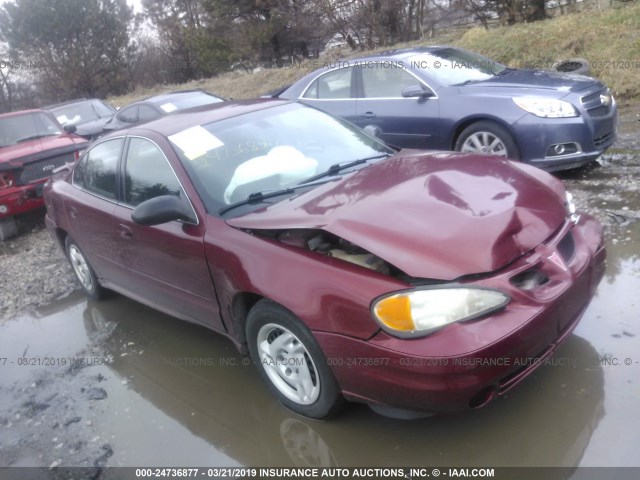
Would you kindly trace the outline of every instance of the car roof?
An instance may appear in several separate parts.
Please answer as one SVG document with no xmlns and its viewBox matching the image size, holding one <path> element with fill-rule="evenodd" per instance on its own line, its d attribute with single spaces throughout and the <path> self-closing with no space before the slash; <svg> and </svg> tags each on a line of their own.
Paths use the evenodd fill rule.
<svg viewBox="0 0 640 480">
<path fill-rule="evenodd" d="M 28 109 L 30 110 L 25 110 L 10 112 L 2 114 L 0 114 L 0 118 L 7 118 L 12 116 L 16 116 L 24 114 L 33 113 L 48 113 L 41 109 Z"/>
<path fill-rule="evenodd" d="M 457 47 L 443 46 L 427 46 L 423 47 L 417 47 L 397 49 L 387 50 L 364 57 L 359 57 L 351 59 L 354 62 L 370 59 L 374 60 L 374 59 L 378 60 L 381 58 L 392 58 L 398 60 L 406 59 L 419 54 L 433 52 L 447 48 L 455 48 Z"/>
<path fill-rule="evenodd" d="M 213 94 L 202 90 L 184 90 L 182 91 L 176 91 L 153 96 L 144 98 L 140 100 L 131 103 L 131 105 L 143 103 L 150 103 L 156 105 L 165 103 L 177 97 L 186 97 L 192 94 L 196 93 L 208 95 L 213 97 L 222 99 L 223 98 Z"/>
<path fill-rule="evenodd" d="M 118 136 L 138 134 L 150 131 L 158 133 L 166 137 L 194 126 L 207 124 L 257 111 L 295 102 L 289 100 L 273 99 L 260 99 L 242 100 L 222 102 L 178 111 L 143 124 L 137 127 L 116 131 L 104 137 Z"/>
<path fill-rule="evenodd" d="M 43 107 L 43 109 L 48 110 L 61 107 L 84 102 L 94 100 L 100 100 L 98 99 L 94 99 L 80 98 L 82 99 L 77 99 L 49 105 Z"/>
</svg>

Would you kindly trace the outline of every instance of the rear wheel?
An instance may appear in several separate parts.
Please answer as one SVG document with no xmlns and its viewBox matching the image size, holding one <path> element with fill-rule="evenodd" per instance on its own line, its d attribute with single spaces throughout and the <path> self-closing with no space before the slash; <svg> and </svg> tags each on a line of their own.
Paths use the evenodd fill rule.
<svg viewBox="0 0 640 480">
<path fill-rule="evenodd" d="M 105 289 L 99 283 L 96 274 L 82 251 L 71 237 L 67 236 L 65 240 L 65 248 L 67 256 L 76 277 L 86 295 L 95 300 L 103 298 L 105 294 Z"/>
<path fill-rule="evenodd" d="M 464 152 L 507 157 L 518 161 L 520 157 L 517 146 L 513 137 L 505 128 L 495 123 L 488 121 L 479 121 L 465 128 L 459 136 L 456 142 L 455 148 L 457 151 Z"/>
<path fill-rule="evenodd" d="M 17 226 L 14 217 L 9 217 L 0 220 L 0 241 L 4 241 L 9 239 L 17 235 Z"/>
<path fill-rule="evenodd" d="M 253 307 L 247 318 L 247 336 L 251 357 L 269 388 L 278 398 L 283 405 L 295 412 L 311 418 L 328 418 L 337 413 L 343 405 L 344 401 L 337 383 L 320 348 L 310 332 L 297 317 L 282 307 L 268 300 L 262 300 Z"/>
</svg>

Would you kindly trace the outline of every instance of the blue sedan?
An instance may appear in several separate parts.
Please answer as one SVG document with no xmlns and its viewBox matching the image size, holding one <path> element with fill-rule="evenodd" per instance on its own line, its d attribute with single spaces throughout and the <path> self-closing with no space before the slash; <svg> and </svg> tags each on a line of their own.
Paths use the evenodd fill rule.
<svg viewBox="0 0 640 480">
<path fill-rule="evenodd" d="M 281 98 L 296 99 L 343 118 L 375 134 L 388 143 L 400 147 L 486 153 L 503 156 L 529 163 L 548 171 L 576 168 L 592 162 L 612 145 L 616 138 L 617 108 L 611 92 L 602 82 L 586 76 L 548 71 L 512 69 L 480 55 L 458 48 L 444 46 L 397 50 L 359 59 L 337 62 L 307 75 L 278 94 Z"/>
</svg>

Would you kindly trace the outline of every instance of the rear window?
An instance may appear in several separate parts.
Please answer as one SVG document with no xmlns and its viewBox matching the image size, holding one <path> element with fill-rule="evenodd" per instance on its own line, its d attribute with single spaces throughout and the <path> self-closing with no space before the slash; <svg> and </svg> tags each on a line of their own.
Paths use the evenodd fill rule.
<svg viewBox="0 0 640 480">
<path fill-rule="evenodd" d="M 223 102 L 223 99 L 203 92 L 189 92 L 191 93 L 177 94 L 169 96 L 159 104 L 160 108 L 167 113 L 176 110 L 180 110 L 217 103 Z"/>
<path fill-rule="evenodd" d="M 117 194 L 116 185 L 116 176 L 117 168 L 124 140 L 123 137 L 111 140 L 105 141 L 90 149 L 82 158 L 74 170 L 73 183 L 83 188 L 88 191 L 109 199 L 115 199 Z"/>
</svg>

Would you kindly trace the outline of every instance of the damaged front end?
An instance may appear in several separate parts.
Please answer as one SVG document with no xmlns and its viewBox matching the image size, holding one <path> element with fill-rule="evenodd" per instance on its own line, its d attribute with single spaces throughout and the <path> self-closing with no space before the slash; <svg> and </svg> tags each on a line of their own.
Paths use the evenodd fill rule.
<svg viewBox="0 0 640 480">
<path fill-rule="evenodd" d="M 306 250 L 361 266 L 385 275 L 392 275 L 392 272 L 399 276 L 401 272 L 384 260 L 349 241 L 330 233 L 321 230 L 307 229 L 291 229 L 287 230 L 254 230 L 250 232 L 255 235 L 273 238 L 282 243 L 293 247 L 302 248 Z"/>
</svg>

